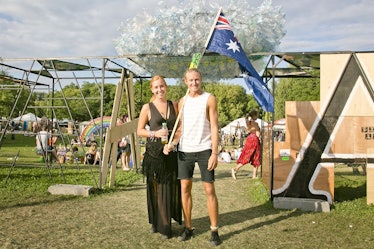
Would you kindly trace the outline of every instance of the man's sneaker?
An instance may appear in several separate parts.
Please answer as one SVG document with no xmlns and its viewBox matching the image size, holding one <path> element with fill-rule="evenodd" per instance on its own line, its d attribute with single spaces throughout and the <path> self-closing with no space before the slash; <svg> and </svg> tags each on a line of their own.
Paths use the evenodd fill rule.
<svg viewBox="0 0 374 249">
<path fill-rule="evenodd" d="M 211 234 L 210 244 L 213 246 L 217 246 L 217 245 L 221 244 L 221 241 L 218 234 L 218 231 L 212 231 Z"/>
<path fill-rule="evenodd" d="M 191 230 L 185 227 L 184 228 L 181 234 L 178 238 L 178 241 L 185 241 L 191 239 L 191 238 L 193 234 L 193 230 L 195 229 L 191 229 Z"/>
</svg>

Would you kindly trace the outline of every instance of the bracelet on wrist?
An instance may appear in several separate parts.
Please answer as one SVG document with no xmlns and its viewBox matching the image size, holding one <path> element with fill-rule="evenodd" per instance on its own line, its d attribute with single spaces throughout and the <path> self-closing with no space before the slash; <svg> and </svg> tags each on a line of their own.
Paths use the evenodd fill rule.
<svg viewBox="0 0 374 249">
<path fill-rule="evenodd" d="M 155 137 L 155 131 L 150 131 L 150 140 L 153 141 L 154 141 Z"/>
</svg>

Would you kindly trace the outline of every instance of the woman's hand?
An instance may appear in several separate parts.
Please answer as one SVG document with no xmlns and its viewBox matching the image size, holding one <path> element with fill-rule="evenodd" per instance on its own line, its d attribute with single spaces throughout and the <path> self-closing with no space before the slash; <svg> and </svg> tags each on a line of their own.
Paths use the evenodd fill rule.
<svg viewBox="0 0 374 249">
<path fill-rule="evenodd" d="M 168 130 L 162 129 L 158 129 L 160 130 L 155 131 L 155 137 L 160 138 L 164 136 L 168 136 L 169 132 L 168 134 Z"/>
</svg>

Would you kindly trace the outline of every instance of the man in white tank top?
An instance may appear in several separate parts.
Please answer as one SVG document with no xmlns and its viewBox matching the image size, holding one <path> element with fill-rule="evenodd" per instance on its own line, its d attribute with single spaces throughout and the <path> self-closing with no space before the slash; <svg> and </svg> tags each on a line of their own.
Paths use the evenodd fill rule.
<svg viewBox="0 0 374 249">
<path fill-rule="evenodd" d="M 178 238 L 179 241 L 184 241 L 190 239 L 193 234 L 193 230 L 191 222 L 192 202 L 192 197 L 191 193 L 192 187 L 192 181 L 195 163 L 199 166 L 204 189 L 207 196 L 207 206 L 209 214 L 211 226 L 211 237 L 210 241 L 211 245 L 215 246 L 221 243 L 218 233 L 218 201 L 215 190 L 214 181 L 214 170 L 217 166 L 218 160 L 218 115 L 216 98 L 212 95 L 203 91 L 201 88 L 202 79 L 201 74 L 197 69 L 188 69 L 185 74 L 184 81 L 190 91 L 186 96 L 179 101 L 179 109 L 182 113 L 181 123 L 182 127 L 182 133 L 178 149 L 178 177 L 181 181 L 182 201 L 185 228 L 182 233 Z"/>
</svg>

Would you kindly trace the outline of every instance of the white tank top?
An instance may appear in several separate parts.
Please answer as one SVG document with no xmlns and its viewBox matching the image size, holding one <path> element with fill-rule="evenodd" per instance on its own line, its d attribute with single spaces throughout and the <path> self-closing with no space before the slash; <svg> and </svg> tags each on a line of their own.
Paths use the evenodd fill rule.
<svg viewBox="0 0 374 249">
<path fill-rule="evenodd" d="M 207 102 L 210 95 L 209 93 L 204 92 L 197 97 L 191 97 L 187 95 L 185 101 L 182 114 L 182 136 L 178 147 L 179 151 L 186 152 L 200 152 L 206 150 L 211 149 L 212 145 L 211 138 L 211 133 L 210 124 L 207 118 L 206 107 L 207 109 Z"/>
</svg>

